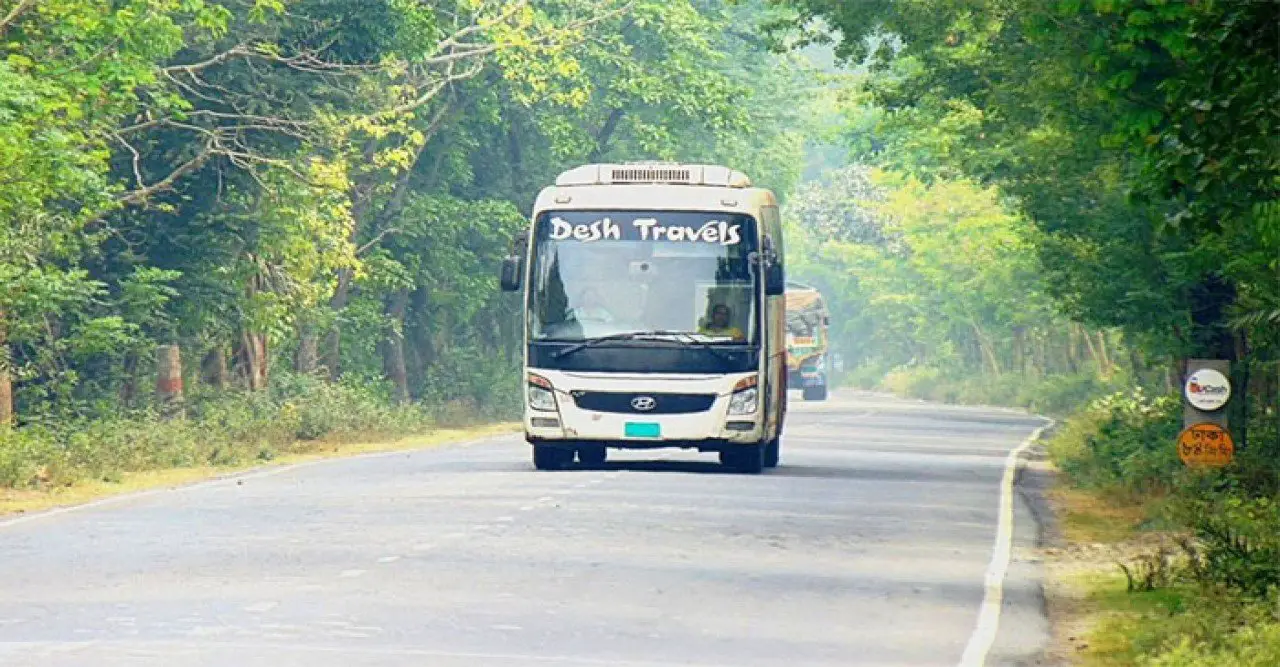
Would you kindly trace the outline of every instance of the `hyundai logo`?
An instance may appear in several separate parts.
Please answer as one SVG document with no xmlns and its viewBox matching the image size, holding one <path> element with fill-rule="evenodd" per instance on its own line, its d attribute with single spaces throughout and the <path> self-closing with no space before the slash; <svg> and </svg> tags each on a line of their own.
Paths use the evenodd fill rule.
<svg viewBox="0 0 1280 667">
<path fill-rule="evenodd" d="M 650 396 L 637 396 L 631 400 L 630 404 L 636 411 L 645 412 L 653 410 L 656 406 L 656 399 Z"/>
</svg>

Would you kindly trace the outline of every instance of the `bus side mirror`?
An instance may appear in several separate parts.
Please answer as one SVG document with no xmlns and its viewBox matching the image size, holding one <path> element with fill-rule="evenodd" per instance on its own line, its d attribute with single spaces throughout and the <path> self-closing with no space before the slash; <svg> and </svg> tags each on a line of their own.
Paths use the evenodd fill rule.
<svg viewBox="0 0 1280 667">
<path fill-rule="evenodd" d="M 510 292 L 518 291 L 522 285 L 522 265 L 521 258 L 515 255 L 511 255 L 504 258 L 502 262 L 500 280 L 502 290 Z"/>
<path fill-rule="evenodd" d="M 783 269 L 782 258 L 778 256 L 771 238 L 766 236 L 763 243 L 762 263 L 764 268 L 765 286 L 765 292 L 767 296 L 776 296 L 785 294 L 785 278 Z"/>
<path fill-rule="evenodd" d="M 783 295 L 785 292 L 785 283 L 783 269 L 780 263 L 776 263 L 766 269 L 766 296 L 773 296 Z"/>
</svg>

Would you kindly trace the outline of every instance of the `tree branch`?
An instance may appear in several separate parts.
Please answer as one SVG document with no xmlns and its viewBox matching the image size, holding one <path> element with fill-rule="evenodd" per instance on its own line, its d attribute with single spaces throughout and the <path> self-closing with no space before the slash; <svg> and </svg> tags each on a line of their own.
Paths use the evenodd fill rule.
<svg viewBox="0 0 1280 667">
<path fill-rule="evenodd" d="M 9 27 L 36 4 L 40 0 L 22 0 L 16 6 L 12 8 L 4 18 L 0 20 L 0 34 L 5 33 Z"/>
<path fill-rule="evenodd" d="M 203 151 L 173 170 L 170 174 L 160 181 L 123 194 L 117 198 L 119 202 L 126 205 L 132 205 L 141 203 L 156 193 L 172 188 L 173 184 L 188 173 L 198 169 L 206 163 L 215 153 L 212 142 L 207 142 Z"/>
</svg>

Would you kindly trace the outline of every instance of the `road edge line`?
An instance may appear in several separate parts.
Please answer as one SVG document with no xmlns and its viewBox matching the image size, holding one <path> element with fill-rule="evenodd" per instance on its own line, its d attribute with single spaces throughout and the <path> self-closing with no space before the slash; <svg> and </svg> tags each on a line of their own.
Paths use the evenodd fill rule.
<svg viewBox="0 0 1280 667">
<path fill-rule="evenodd" d="M 985 573 L 984 584 L 984 594 L 977 625 L 967 644 L 958 667 L 983 667 L 997 635 L 1004 594 L 1003 585 L 1011 559 L 1012 552 L 1014 487 L 1022 454 L 1038 441 L 1044 432 L 1057 423 L 1055 419 L 1040 417 L 1047 421 L 1007 455 L 1001 482 L 997 531 L 991 560 Z"/>
</svg>

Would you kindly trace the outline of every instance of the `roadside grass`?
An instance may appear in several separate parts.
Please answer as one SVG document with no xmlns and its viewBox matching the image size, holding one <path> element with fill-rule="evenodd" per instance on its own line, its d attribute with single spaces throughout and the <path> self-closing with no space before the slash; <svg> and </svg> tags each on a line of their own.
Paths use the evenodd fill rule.
<svg viewBox="0 0 1280 667">
<path fill-rule="evenodd" d="M 1045 448 L 1058 472 L 1053 488 L 1046 494 L 1053 512 L 1056 543 L 1046 549 L 1046 599 L 1055 637 L 1048 657 L 1060 663 L 1096 667 L 1280 667 L 1280 585 L 1265 593 L 1266 582 L 1275 582 L 1279 516 L 1265 489 L 1253 495 L 1238 493 L 1240 473 L 1198 476 L 1187 472 L 1173 454 L 1171 443 L 1180 415 L 1169 399 L 1133 394 L 1100 399 L 1067 421 Z"/>
<path fill-rule="evenodd" d="M 1128 590 L 1128 579 L 1113 569 L 1077 573 L 1067 586 L 1084 593 L 1083 603 L 1074 607 L 1087 623 L 1083 636 L 1076 638 L 1076 654 L 1073 663 L 1087 667 L 1127 667 L 1136 665 L 1154 667 L 1274 667 L 1280 664 L 1280 622 L 1275 605 L 1259 601 L 1241 599 L 1220 591 L 1211 591 L 1191 583 L 1177 583 L 1151 591 L 1133 592 Z"/>
<path fill-rule="evenodd" d="M 483 425 L 434 429 L 420 435 L 382 439 L 360 439 L 300 442 L 294 444 L 291 451 L 269 459 L 235 460 L 218 465 L 186 466 L 115 473 L 108 478 L 84 478 L 58 485 L 39 488 L 0 488 L 0 517 L 41 511 L 87 503 L 111 497 L 164 488 L 171 488 L 260 469 L 293 465 L 320 460 L 387 452 L 419 450 L 518 432 L 520 423 L 500 422 Z"/>
<path fill-rule="evenodd" d="M 1151 513 L 1150 504 L 1159 503 L 1159 498 L 1140 500 L 1125 495 L 1083 490 L 1059 483 L 1048 492 L 1048 500 L 1058 513 L 1059 528 L 1063 537 L 1068 543 L 1077 545 L 1095 543 L 1117 544 L 1133 538 L 1147 521 Z"/>
</svg>

